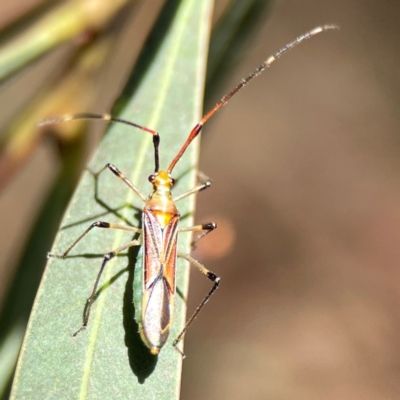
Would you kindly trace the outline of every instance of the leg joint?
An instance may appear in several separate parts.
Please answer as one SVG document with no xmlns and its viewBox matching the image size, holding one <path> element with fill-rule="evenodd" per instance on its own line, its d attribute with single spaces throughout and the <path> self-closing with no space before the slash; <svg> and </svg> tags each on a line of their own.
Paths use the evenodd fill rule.
<svg viewBox="0 0 400 400">
<path fill-rule="evenodd" d="M 211 222 L 209 223 L 205 223 L 202 225 L 202 229 L 204 230 L 211 231 L 217 228 L 218 226 L 215 222 Z"/>
<path fill-rule="evenodd" d="M 107 166 L 111 171 L 112 172 L 117 176 L 120 177 L 121 175 L 121 173 L 117 167 L 110 163 L 108 163 Z"/>
<path fill-rule="evenodd" d="M 217 276 L 217 275 L 210 271 L 207 272 L 207 277 L 215 283 L 217 287 L 218 287 L 218 286 L 220 282 L 221 278 Z"/>
<path fill-rule="evenodd" d="M 90 228 L 98 227 L 101 228 L 108 228 L 110 227 L 110 223 L 101 221 L 97 221 L 93 223 Z"/>
<path fill-rule="evenodd" d="M 212 185 L 212 181 L 211 179 L 207 179 L 205 182 L 201 183 L 201 187 L 200 187 L 199 191 L 202 191 L 207 189 Z"/>
<path fill-rule="evenodd" d="M 104 259 L 106 262 L 110 260 L 116 256 L 116 253 L 115 252 L 111 252 L 107 254 L 104 257 Z"/>
</svg>

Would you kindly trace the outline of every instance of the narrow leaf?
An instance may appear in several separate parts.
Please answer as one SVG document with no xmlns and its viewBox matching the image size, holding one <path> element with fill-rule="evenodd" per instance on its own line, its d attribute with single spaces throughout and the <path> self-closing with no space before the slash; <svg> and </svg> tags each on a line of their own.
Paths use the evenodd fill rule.
<svg viewBox="0 0 400 400">
<path fill-rule="evenodd" d="M 103 230 L 92 232 L 78 245 L 66 260 L 51 259 L 48 264 L 34 306 L 16 373 L 12 395 L 12 399 L 47 398 L 112 399 L 116 398 L 171 399 L 179 397 L 182 358 L 170 345 L 184 325 L 189 266 L 179 260 L 177 283 L 180 294 L 175 301 L 176 312 L 169 340 L 158 356 L 151 356 L 139 337 L 134 319 L 133 298 L 133 270 L 137 252 L 136 248 L 110 262 L 101 280 L 100 289 L 87 330 L 73 339 L 72 334 L 81 325 L 86 299 L 89 295 L 102 260 L 103 254 L 130 240 L 132 235 L 119 231 Z M 159 131 L 161 136 L 161 165 L 165 168 L 179 149 L 191 129 L 200 118 L 211 13 L 211 1 L 184 0 L 167 3 L 146 46 L 137 67 L 118 105 L 118 116 Z M 136 211 L 129 205 L 139 208 L 143 205 L 126 186 L 114 176 L 106 171 L 99 178 L 97 196 L 93 176 L 88 170 L 84 175 L 67 211 L 52 252 L 60 254 L 95 220 L 123 223 L 127 221 L 137 226 L 140 222 Z M 108 131 L 89 167 L 94 172 L 109 162 L 114 163 L 145 193 L 151 191 L 146 177 L 154 171 L 152 138 L 143 132 L 120 125 L 112 125 Z M 179 194 L 194 186 L 196 179 L 195 169 L 198 155 L 198 140 L 195 141 L 176 168 L 177 183 L 175 193 Z M 195 198 L 179 203 L 183 226 L 191 226 Z M 181 251 L 189 252 L 190 235 L 182 234 L 179 247 Z"/>
</svg>

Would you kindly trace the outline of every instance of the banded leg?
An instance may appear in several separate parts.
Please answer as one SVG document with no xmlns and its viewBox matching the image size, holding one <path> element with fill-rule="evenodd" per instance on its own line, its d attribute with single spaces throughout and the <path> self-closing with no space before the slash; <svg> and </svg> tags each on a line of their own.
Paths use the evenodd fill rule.
<svg viewBox="0 0 400 400">
<path fill-rule="evenodd" d="M 187 254 L 182 253 L 178 252 L 178 256 L 184 259 L 199 269 L 200 272 L 213 282 L 213 286 L 209 292 L 194 312 L 187 322 L 185 326 L 176 339 L 174 340 L 173 345 L 178 352 L 181 353 L 182 357 L 185 358 L 184 354 L 177 346 L 180 340 L 182 339 L 188 328 L 197 316 L 203 307 L 209 300 L 213 293 L 218 289 L 221 278 L 212 272 L 207 269 L 200 263 Z"/>
<path fill-rule="evenodd" d="M 87 327 L 89 319 L 92 306 L 96 298 L 97 289 L 101 276 L 108 261 L 109 261 L 113 258 L 119 253 L 131 247 L 141 245 L 140 240 L 133 240 L 108 253 L 105 255 L 100 269 L 97 276 L 90 296 L 87 301 L 87 308 L 81 328 L 73 334 L 74 338 L 77 335 Z"/>
<path fill-rule="evenodd" d="M 133 122 L 114 117 L 109 114 L 99 114 L 89 113 L 85 112 L 87 113 L 66 114 L 45 119 L 37 123 L 39 127 L 56 124 L 61 122 L 65 122 L 80 119 L 87 119 L 85 120 L 95 119 L 124 124 L 138 129 L 153 135 L 154 156 L 155 164 L 155 172 L 158 172 L 159 168 L 159 149 L 160 137 L 157 131 L 137 124 Z"/>
<path fill-rule="evenodd" d="M 178 229 L 178 233 L 185 232 L 204 231 L 196 237 L 191 243 L 192 250 L 193 249 L 194 249 L 197 242 L 211 232 L 217 228 L 217 224 L 214 222 L 208 222 L 210 223 L 205 223 L 203 224 L 185 228 L 182 228 Z"/>
<path fill-rule="evenodd" d="M 203 173 L 199 171 L 197 175 L 199 183 L 196 187 L 174 198 L 174 202 L 180 201 L 181 200 L 191 195 L 199 192 L 209 188 L 211 186 L 212 182 L 212 181 L 208 176 Z"/>
<path fill-rule="evenodd" d="M 73 242 L 62 255 L 60 255 L 49 253 L 47 255 L 48 258 L 57 258 L 64 259 L 72 249 L 74 247 L 94 228 L 100 228 L 115 229 L 128 231 L 131 232 L 140 233 L 143 231 L 139 228 L 125 225 L 110 223 L 101 221 L 97 221 L 92 224 Z"/>
<path fill-rule="evenodd" d="M 124 182 L 131 190 L 133 190 L 136 195 L 141 198 L 142 201 L 146 202 L 146 198 L 132 182 L 122 174 L 122 173 L 117 167 L 110 163 L 107 163 L 102 169 L 95 173 L 94 172 L 94 176 L 97 178 L 104 170 L 108 168 L 111 172 Z"/>
</svg>

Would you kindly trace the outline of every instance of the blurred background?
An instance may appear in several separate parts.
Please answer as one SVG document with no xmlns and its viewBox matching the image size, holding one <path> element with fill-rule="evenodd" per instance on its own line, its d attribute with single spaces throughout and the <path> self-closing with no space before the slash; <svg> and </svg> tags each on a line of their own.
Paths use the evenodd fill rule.
<svg viewBox="0 0 400 400">
<path fill-rule="evenodd" d="M 193 325 L 186 339 L 182 399 L 348 399 L 383 400 L 400 398 L 400 311 L 400 112 L 400 80 L 397 73 L 400 63 L 400 5 L 394 1 L 329 0 L 274 1 L 257 22 L 241 53 L 207 94 L 206 108 L 210 107 L 272 53 L 307 30 L 324 23 L 334 23 L 342 27 L 340 31 L 325 33 L 292 51 L 237 96 L 207 126 L 203 137 L 200 169 L 213 178 L 213 187 L 198 196 L 197 222 L 217 221 L 220 228 L 200 243 L 194 256 L 222 278 L 220 289 Z M 0 194 L 0 290 L 3 303 L 10 292 L 31 230 L 60 169 L 58 148 L 51 139 L 36 144 L 23 163 L 6 171 L 11 177 Z M 5 85 L 0 96 L 1 123 L 9 133 L 9 121 L 37 90 L 45 86 L 53 67 L 74 46 L 90 40 L 92 31 L 72 44 L 66 44 Z M 123 42 L 115 48 L 115 56 L 98 75 L 104 86 L 93 84 L 91 110 L 102 112 L 112 105 L 130 69 L 129 65 L 121 73 L 122 58 L 127 52 Z M 41 2 L 19 0 L 3 6 L 0 24 L 5 26 Z M 135 28 L 144 39 L 158 13 L 153 1 L 152 7 L 138 6 Z M 193 310 L 209 288 L 209 281 L 193 270 L 188 307 Z M 216 21 L 222 13 L 228 1 L 216 1 Z M 138 53 L 141 46 L 130 43 L 129 63 Z"/>
</svg>

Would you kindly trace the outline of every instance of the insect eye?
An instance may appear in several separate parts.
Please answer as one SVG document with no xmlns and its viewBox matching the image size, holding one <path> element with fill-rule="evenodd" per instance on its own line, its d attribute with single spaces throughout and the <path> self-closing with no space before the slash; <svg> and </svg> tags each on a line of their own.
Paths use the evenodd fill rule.
<svg viewBox="0 0 400 400">
<path fill-rule="evenodd" d="M 153 183 L 155 180 L 156 176 L 153 174 L 151 175 L 150 175 L 148 179 L 150 183 Z"/>
<path fill-rule="evenodd" d="M 174 186 L 176 181 L 175 180 L 174 178 L 171 178 L 171 186 Z"/>
</svg>

